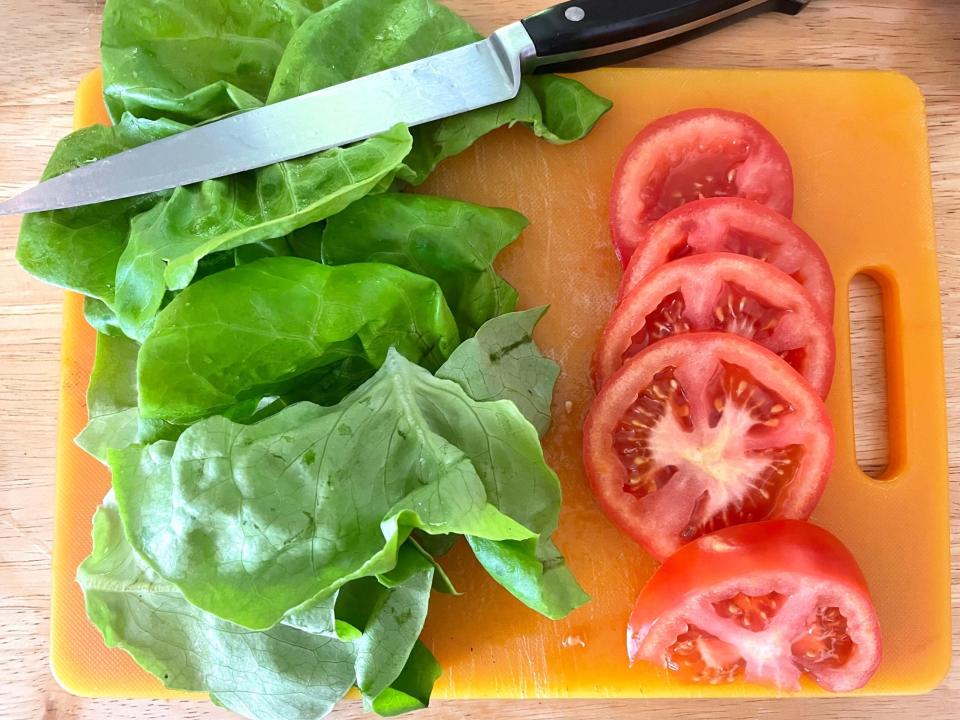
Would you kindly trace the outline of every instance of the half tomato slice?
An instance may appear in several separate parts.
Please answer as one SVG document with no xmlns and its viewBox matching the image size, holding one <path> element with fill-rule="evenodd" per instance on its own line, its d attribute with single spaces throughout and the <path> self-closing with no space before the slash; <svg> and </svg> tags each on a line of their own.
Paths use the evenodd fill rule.
<svg viewBox="0 0 960 720">
<path fill-rule="evenodd" d="M 681 548 L 660 567 L 640 593 L 629 621 L 627 640 L 630 661 L 644 660 L 664 666 L 683 681 L 715 685 L 739 680 L 771 684 L 783 690 L 796 690 L 804 673 L 829 691 L 842 692 L 862 687 L 876 671 L 882 656 L 879 622 L 864 577 L 849 550 L 829 532 L 803 521 L 779 520 L 727 528 Z"/>
</svg>

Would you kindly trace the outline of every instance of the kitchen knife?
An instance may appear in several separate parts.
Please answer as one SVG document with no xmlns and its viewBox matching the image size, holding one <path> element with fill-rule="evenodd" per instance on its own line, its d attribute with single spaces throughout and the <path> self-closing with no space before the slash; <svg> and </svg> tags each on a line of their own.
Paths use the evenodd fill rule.
<svg viewBox="0 0 960 720">
<path fill-rule="evenodd" d="M 224 176 L 363 140 L 401 123 L 414 126 L 512 99 L 519 91 L 523 72 L 573 71 L 629 59 L 757 10 L 773 10 L 794 14 L 805 6 L 809 0 L 578 0 L 563 3 L 502 28 L 483 41 L 254 110 L 241 113 L 96 161 L 44 182 L 0 204 L 0 215 L 59 209 L 139 195 Z"/>
</svg>

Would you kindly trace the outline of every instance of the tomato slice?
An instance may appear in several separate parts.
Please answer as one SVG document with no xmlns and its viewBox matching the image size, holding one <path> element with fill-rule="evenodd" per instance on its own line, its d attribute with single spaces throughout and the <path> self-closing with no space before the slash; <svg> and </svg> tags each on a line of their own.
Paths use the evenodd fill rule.
<svg viewBox="0 0 960 720">
<path fill-rule="evenodd" d="M 669 262 L 651 273 L 626 296 L 610 317 L 597 348 L 593 363 L 594 384 L 598 389 L 630 357 L 667 337 L 693 331 L 722 331 L 737 334 L 750 339 L 779 355 L 808 380 L 823 398 L 829 390 L 834 371 L 835 347 L 832 326 L 810 295 L 790 277 L 770 264 L 750 257 L 728 253 L 704 253 Z"/>
<path fill-rule="evenodd" d="M 768 206 L 780 214 L 790 217 L 793 209 L 793 173 L 788 157 L 774 136 L 752 117 L 723 109 L 692 109 L 662 118 L 650 124 L 638 134 L 622 156 L 615 173 L 610 200 L 610 226 L 615 250 L 623 265 L 627 265 L 634 250 L 644 244 L 650 225 L 665 214 L 685 203 L 704 198 L 733 196 L 747 198 Z"/>
<path fill-rule="evenodd" d="M 794 520 L 776 520 L 728 528 L 690 543 L 664 562 L 640 593 L 630 619 L 627 636 L 629 660 L 646 660 L 660 665 L 687 682 L 717 684 L 741 679 L 772 684 L 784 690 L 798 690 L 801 674 L 806 673 L 827 690 L 843 693 L 863 686 L 877 669 L 882 657 L 880 626 L 864 577 L 849 550 L 829 532 L 808 523 Z"/>
<path fill-rule="evenodd" d="M 711 252 L 725 252 L 746 255 L 768 262 L 790 276 L 809 292 L 824 315 L 832 321 L 835 295 L 834 282 L 826 257 L 810 236 L 789 219 L 763 205 L 741 198 L 713 198 L 688 203 L 666 214 L 651 227 L 645 244 L 634 253 L 621 281 L 620 298 L 624 297 L 644 278 L 654 270 L 670 261 L 687 256 Z"/>
<path fill-rule="evenodd" d="M 816 391 L 781 358 L 738 335 L 722 333 L 689 333 L 662 340 L 633 357 L 605 384 L 592 404 L 584 425 L 584 465 L 595 497 L 608 518 L 660 560 L 684 544 L 700 536 L 731 525 L 776 518 L 807 518 L 823 491 L 834 457 L 834 433 L 828 414 Z"/>
</svg>

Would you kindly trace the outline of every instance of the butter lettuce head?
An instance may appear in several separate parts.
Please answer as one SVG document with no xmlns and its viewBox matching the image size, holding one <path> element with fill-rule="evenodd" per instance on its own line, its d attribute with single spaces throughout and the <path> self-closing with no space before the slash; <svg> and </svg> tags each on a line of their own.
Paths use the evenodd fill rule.
<svg viewBox="0 0 960 720">
<path fill-rule="evenodd" d="M 109 646 L 120 647 L 167 686 L 209 693 L 212 701 L 254 720 L 319 719 L 355 686 L 367 710 L 388 716 L 427 706 L 441 666 L 420 640 L 432 591 L 455 592 L 437 557 L 462 535 L 485 571 L 519 600 L 546 617 L 562 617 L 587 600 L 553 541 L 561 502 L 559 479 L 545 461 L 539 438 L 547 429 L 558 366 L 539 352 L 532 335 L 543 308 L 514 313 L 518 294 L 494 269 L 497 253 L 518 238 L 527 220 L 513 211 L 400 192 L 423 181 L 443 161 L 497 128 L 519 124 L 550 143 L 571 143 L 587 134 L 611 104 L 570 78 L 525 77 L 516 99 L 414 128 L 399 125 L 366 141 L 239 174 L 125 200 L 26 216 L 16 251 L 20 264 L 42 280 L 86 295 L 85 315 L 100 334 L 88 395 L 89 423 L 76 442 L 111 468 L 113 488 L 94 518 L 92 553 L 77 570 L 89 617 Z M 478 40 L 467 22 L 434 0 L 106 0 L 102 40 L 104 96 L 114 126 L 81 129 L 58 144 L 44 178 L 219 118 L 311 92 Z"/>
</svg>

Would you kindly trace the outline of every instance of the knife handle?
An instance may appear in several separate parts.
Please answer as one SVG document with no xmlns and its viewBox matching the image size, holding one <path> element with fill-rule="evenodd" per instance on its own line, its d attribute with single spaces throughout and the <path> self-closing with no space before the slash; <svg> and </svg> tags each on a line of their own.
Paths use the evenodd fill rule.
<svg viewBox="0 0 960 720">
<path fill-rule="evenodd" d="M 522 23 L 536 48 L 536 57 L 530 61 L 536 72 L 576 71 L 625 61 L 702 34 L 741 17 L 751 11 L 772 10 L 792 14 L 799 12 L 810 0 L 575 0 L 562 3 L 527 18 Z"/>
</svg>

